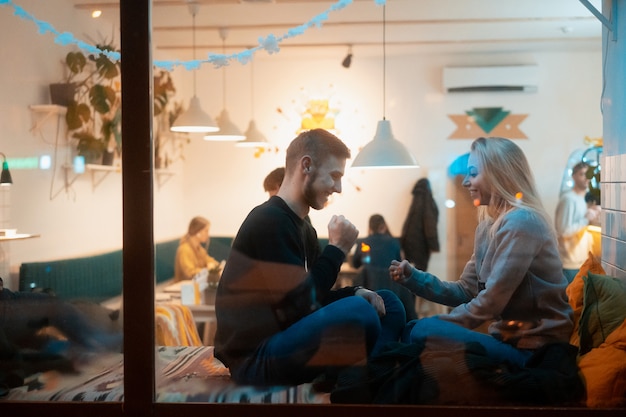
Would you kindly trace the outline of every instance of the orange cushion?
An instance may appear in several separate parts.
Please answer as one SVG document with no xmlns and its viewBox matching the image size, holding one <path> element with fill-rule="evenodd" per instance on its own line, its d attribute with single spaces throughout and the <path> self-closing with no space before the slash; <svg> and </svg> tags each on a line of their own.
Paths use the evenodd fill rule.
<svg viewBox="0 0 626 417">
<path fill-rule="evenodd" d="M 570 340 L 570 344 L 579 347 L 580 345 L 579 334 L 579 321 L 582 313 L 584 297 L 584 282 L 583 277 L 586 277 L 589 272 L 597 274 L 605 274 L 605 272 L 601 265 L 600 259 L 589 252 L 589 255 L 586 261 L 584 262 L 576 276 L 568 286 L 566 290 L 570 306 L 572 307 L 574 314 L 573 318 L 574 328 Z"/>
<path fill-rule="evenodd" d="M 626 407 L 626 319 L 617 329 L 612 332 L 600 346 L 591 350 L 580 358 L 578 365 L 586 387 L 586 407 Z"/>
</svg>

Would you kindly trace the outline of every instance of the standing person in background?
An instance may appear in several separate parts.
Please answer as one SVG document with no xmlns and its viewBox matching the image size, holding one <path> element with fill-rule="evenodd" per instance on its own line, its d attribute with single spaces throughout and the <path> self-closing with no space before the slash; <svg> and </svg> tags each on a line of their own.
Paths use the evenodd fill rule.
<svg viewBox="0 0 626 417">
<path fill-rule="evenodd" d="M 359 283 L 371 290 L 388 289 L 394 292 L 404 305 L 407 321 L 417 319 L 415 304 L 415 295 L 389 277 L 388 268 L 392 260 L 401 259 L 401 249 L 399 240 L 391 235 L 387 224 L 383 216 L 379 214 L 375 214 L 369 217 L 369 235 L 364 239 L 357 241 L 356 249 L 352 259 L 352 265 L 355 269 L 361 267 Z"/>
<path fill-rule="evenodd" d="M 450 313 L 417 320 L 407 324 L 403 338 L 410 343 L 432 339 L 442 339 L 465 343 L 474 342 L 481 345 L 489 358 L 523 367 L 536 350 L 550 343 L 569 343 L 573 325 L 573 313 L 566 294 L 567 281 L 563 275 L 552 221 L 540 202 L 533 176 L 523 151 L 511 139 L 493 138 L 477 138 L 472 144 L 468 162 L 468 173 L 463 182 L 478 209 L 479 222 L 475 235 L 474 252 L 457 281 L 443 281 L 431 274 L 412 267 L 408 261 L 393 261 L 389 269 L 392 278 L 423 298 L 452 307 Z M 474 331 L 485 323 L 489 323 L 488 333 Z"/>
<path fill-rule="evenodd" d="M 328 225 L 329 243 L 324 249 L 320 248 L 316 230 L 305 219 L 310 209 L 321 210 L 326 206 L 331 195 L 342 191 L 342 179 L 350 150 L 340 139 L 321 128 L 299 133 L 286 150 L 285 177 L 278 194 L 252 210 L 242 224 L 236 236 L 217 291 L 216 304 L 217 331 L 215 341 L 215 354 L 229 369 L 233 380 L 240 384 L 265 385 L 289 385 L 309 382 L 321 376 L 333 378 L 340 369 L 363 362 L 390 341 L 398 340 L 406 321 L 402 304 L 392 292 L 383 290 L 376 292 L 360 287 L 333 289 L 341 266 L 359 234 L 357 228 L 342 215 L 333 215 Z"/>
<path fill-rule="evenodd" d="M 207 250 L 209 239 L 210 221 L 202 216 L 197 216 L 192 219 L 189 224 L 187 233 L 181 238 L 179 246 L 176 253 L 175 261 L 174 282 L 185 280 L 190 280 L 197 274 L 207 269 L 207 271 L 219 266 L 219 262 L 208 254 Z"/>
<path fill-rule="evenodd" d="M 600 206 L 588 204 L 585 198 L 590 182 L 586 175 L 589 165 L 584 162 L 578 162 L 572 169 L 573 188 L 561 194 L 555 213 L 555 225 L 559 247 L 559 252 L 563 266 L 563 271 L 569 283 L 575 277 L 580 267 L 584 263 L 593 247 L 593 237 L 587 230 L 588 225 L 598 221 L 600 213 Z"/>
<path fill-rule="evenodd" d="M 417 181 L 412 191 L 413 199 L 407 216 L 403 226 L 400 242 L 405 258 L 417 268 L 426 271 L 431 254 L 440 250 L 437 227 L 439 214 L 437 206 L 433 198 L 429 180 L 425 177 Z"/>
</svg>

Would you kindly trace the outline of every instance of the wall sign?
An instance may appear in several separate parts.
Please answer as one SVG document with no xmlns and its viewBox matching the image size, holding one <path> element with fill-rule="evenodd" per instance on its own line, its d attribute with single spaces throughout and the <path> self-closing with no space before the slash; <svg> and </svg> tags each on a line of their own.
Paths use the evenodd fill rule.
<svg viewBox="0 0 626 417">
<path fill-rule="evenodd" d="M 512 114 L 501 107 L 488 107 L 484 108 L 474 108 L 466 112 L 466 114 L 452 115 L 447 115 L 456 125 L 456 129 L 449 137 L 449 139 L 473 139 L 478 137 L 491 136 L 505 137 L 511 139 L 527 139 L 527 136 L 520 130 L 519 126 L 524 119 L 529 115 L 525 114 Z"/>
</svg>

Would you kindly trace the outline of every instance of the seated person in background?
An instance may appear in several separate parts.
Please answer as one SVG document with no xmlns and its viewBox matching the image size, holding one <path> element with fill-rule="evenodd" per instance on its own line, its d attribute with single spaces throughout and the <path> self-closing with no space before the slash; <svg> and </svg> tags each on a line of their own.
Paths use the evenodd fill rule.
<svg viewBox="0 0 626 417">
<path fill-rule="evenodd" d="M 352 259 L 352 267 L 357 268 L 363 267 L 359 274 L 358 283 L 372 290 L 388 289 L 394 292 L 404 305 L 407 320 L 417 319 L 415 304 L 415 295 L 389 277 L 388 269 L 391 261 L 401 258 L 401 249 L 399 240 L 392 236 L 383 216 L 379 214 L 374 214 L 369 219 L 369 235 L 364 239 L 357 241 L 356 249 Z"/>
<path fill-rule="evenodd" d="M 477 342 L 485 348 L 487 356 L 500 362 L 507 362 L 523 368 L 535 350 L 552 343 L 569 343 L 573 325 L 573 313 L 566 294 L 567 281 L 562 272 L 554 229 L 551 225 L 551 219 L 542 206 L 526 157 L 520 148 L 510 140 L 502 138 L 479 138 L 473 142 L 468 162 L 468 173 L 463 182 L 479 212 L 479 223 L 475 235 L 474 252 L 458 281 L 443 281 L 428 273 L 412 267 L 407 260 L 393 261 L 389 269 L 392 278 L 423 298 L 452 307 L 451 313 L 409 322 L 405 331 L 405 341 L 413 343 L 433 338 L 463 342 Z M 489 323 L 488 334 L 473 331 L 484 323 Z"/>
<path fill-rule="evenodd" d="M 240 384 L 263 385 L 291 385 L 309 382 L 322 375 L 333 377 L 339 369 L 364 362 L 367 357 L 388 342 L 398 340 L 406 321 L 403 305 L 391 291 L 382 290 L 378 293 L 359 287 L 349 287 L 332 290 L 342 263 L 359 235 L 355 226 L 341 215 L 332 217 L 328 226 L 329 244 L 321 251 L 315 229 L 304 219 L 311 207 L 317 210 L 324 208 L 331 194 L 342 191 L 341 182 L 350 150 L 336 137 L 322 128 L 301 133 L 290 144 L 286 153 L 286 174 L 278 194 L 251 211 L 237 233 L 216 294 L 216 308 L 217 328 L 215 340 L 215 354 L 229 369 L 233 380 Z"/>
<path fill-rule="evenodd" d="M 187 234 L 182 237 L 176 253 L 174 282 L 191 279 L 197 274 L 205 270 L 207 271 L 219 266 L 219 262 L 208 254 L 207 250 L 209 239 L 210 221 L 203 217 L 197 216 L 190 221 Z"/>
</svg>

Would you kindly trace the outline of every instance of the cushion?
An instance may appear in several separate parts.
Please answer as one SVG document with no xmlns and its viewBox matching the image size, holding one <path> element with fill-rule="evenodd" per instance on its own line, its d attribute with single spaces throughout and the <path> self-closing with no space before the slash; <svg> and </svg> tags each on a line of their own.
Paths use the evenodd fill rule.
<svg viewBox="0 0 626 417">
<path fill-rule="evenodd" d="M 597 274 L 605 274 L 605 272 L 598 257 L 595 256 L 590 252 L 588 257 L 579 270 L 579 271 L 567 288 L 566 292 L 569 300 L 569 303 L 573 310 L 574 315 L 573 316 L 574 327 L 569 344 L 579 347 L 579 320 L 583 309 L 584 293 L 584 284 L 583 277 L 586 277 L 589 272 Z"/>
<path fill-rule="evenodd" d="M 600 275 L 589 272 L 584 282 L 584 304 L 579 323 L 580 355 L 584 355 L 588 351 L 601 345 L 612 332 L 619 327 L 626 318 L 626 285 L 626 281 L 604 275 Z"/>
<path fill-rule="evenodd" d="M 578 365 L 586 386 L 586 407 L 626 407 L 626 319 L 620 326 L 607 337 L 606 341 L 597 348 L 593 349 L 580 358 Z"/>
</svg>

